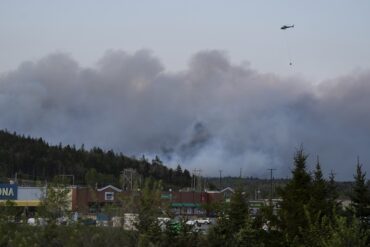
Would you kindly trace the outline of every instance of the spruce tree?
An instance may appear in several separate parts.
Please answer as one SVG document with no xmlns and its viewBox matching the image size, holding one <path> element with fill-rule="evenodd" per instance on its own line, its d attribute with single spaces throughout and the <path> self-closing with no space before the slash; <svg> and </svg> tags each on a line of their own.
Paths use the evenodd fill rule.
<svg viewBox="0 0 370 247">
<path fill-rule="evenodd" d="M 243 192 L 241 187 L 240 187 L 235 190 L 235 192 L 230 199 L 230 203 L 228 211 L 228 215 L 230 223 L 230 230 L 234 232 L 238 232 L 244 225 L 249 216 L 248 212 L 248 208 L 247 199 L 244 193 Z"/>
<path fill-rule="evenodd" d="M 362 172 L 362 166 L 358 160 L 357 164 L 356 173 L 354 176 L 355 182 L 351 196 L 351 205 L 354 211 L 354 215 L 364 222 L 364 223 L 370 220 L 370 197 L 369 190 L 366 184 L 366 172 Z"/>
<path fill-rule="evenodd" d="M 340 203 L 337 202 L 337 200 L 339 196 L 337 186 L 335 180 L 335 176 L 332 170 L 329 177 L 329 181 L 327 183 L 327 193 L 328 191 L 327 197 L 327 201 L 328 203 L 326 215 L 330 218 L 328 219 L 333 219 L 335 213 L 338 213 L 340 209 Z"/>
<path fill-rule="evenodd" d="M 324 215 L 329 211 L 328 207 L 330 207 L 328 203 L 328 185 L 326 181 L 323 177 L 319 160 L 317 160 L 316 168 L 314 174 L 312 184 L 311 196 L 308 207 L 309 212 L 311 217 L 316 217 L 320 218 Z"/>
<path fill-rule="evenodd" d="M 251 237 L 249 236 L 242 236 L 249 231 L 248 225 L 250 221 L 248 211 L 248 206 L 245 194 L 242 192 L 242 188 L 240 185 L 235 191 L 231 198 L 230 203 L 224 203 L 222 208 L 220 208 L 219 217 L 216 225 L 209 230 L 207 238 L 210 246 L 231 247 L 237 246 L 237 242 L 246 239 L 243 237 Z M 244 228 L 247 226 L 246 230 Z"/>
<path fill-rule="evenodd" d="M 281 189 L 280 192 L 282 198 L 280 214 L 281 224 L 281 228 L 285 233 L 289 242 L 293 242 L 294 240 L 298 240 L 302 238 L 302 232 L 307 228 L 308 224 L 306 216 L 305 209 L 309 202 L 311 197 L 311 178 L 309 174 L 306 170 L 306 161 L 308 156 L 304 152 L 302 147 L 295 153 L 294 160 L 294 168 L 292 172 L 292 179 L 288 183 L 285 188 Z"/>
</svg>

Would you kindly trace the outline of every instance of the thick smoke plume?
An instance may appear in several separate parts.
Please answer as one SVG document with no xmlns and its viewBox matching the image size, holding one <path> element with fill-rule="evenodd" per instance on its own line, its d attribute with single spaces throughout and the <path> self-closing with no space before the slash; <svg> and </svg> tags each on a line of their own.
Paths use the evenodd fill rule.
<svg viewBox="0 0 370 247">
<path fill-rule="evenodd" d="M 326 176 L 332 169 L 339 179 L 352 179 L 358 154 L 365 170 L 369 171 L 370 148 L 370 71 L 363 71 L 315 84 L 299 76 L 285 77 L 253 70 L 249 65 L 233 65 L 224 53 L 219 51 L 204 51 L 197 54 L 191 59 L 187 70 L 174 73 L 167 72 L 161 62 L 146 49 L 132 54 L 121 51 L 108 51 L 93 68 L 83 68 L 67 54 L 53 54 L 34 62 L 24 62 L 16 70 L 0 75 L 0 128 L 36 137 L 41 137 L 53 144 L 83 144 L 87 147 L 99 146 L 129 155 L 158 155 L 169 165 L 174 166 L 178 163 L 190 170 L 200 167 L 203 175 L 217 175 L 220 168 L 224 175 L 238 175 L 241 167 L 245 176 L 256 176 L 267 177 L 269 168 L 277 168 L 276 176 L 289 176 L 294 150 L 302 144 L 310 156 L 309 162 L 313 166 L 318 154 Z"/>
</svg>

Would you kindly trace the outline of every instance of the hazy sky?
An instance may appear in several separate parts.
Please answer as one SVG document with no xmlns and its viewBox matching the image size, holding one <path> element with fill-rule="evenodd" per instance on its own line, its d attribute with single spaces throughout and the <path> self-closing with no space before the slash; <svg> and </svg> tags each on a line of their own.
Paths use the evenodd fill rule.
<svg viewBox="0 0 370 247">
<path fill-rule="evenodd" d="M 69 53 L 83 65 L 93 65 L 106 49 L 122 49 L 126 51 L 135 51 L 143 48 L 152 50 L 163 62 L 167 70 L 176 71 L 186 68 L 189 58 L 196 52 L 206 49 L 218 49 L 226 51 L 235 62 L 248 61 L 258 70 L 282 74 L 293 73 L 301 73 L 316 80 L 335 76 L 360 68 L 368 68 L 370 64 L 370 34 L 369 30 L 370 16 L 370 4 L 368 0 L 286 1 L 240 1 L 196 0 L 179 1 L 169 0 L 143 1 L 102 1 L 98 0 L 80 1 L 31 1 L 8 0 L 0 2 L 0 72 L 16 68 L 22 60 L 33 60 L 52 52 L 60 51 Z M 279 27 L 285 24 L 296 24 L 295 30 L 280 31 Z M 293 59 L 294 69 L 287 65 Z"/>
<path fill-rule="evenodd" d="M 310 166 L 319 154 L 326 175 L 333 169 L 340 179 L 351 179 L 354 172 L 356 159 L 359 155 L 366 171 L 370 172 L 370 44 L 370 4 L 369 0 L 343 1 L 239 1 L 195 0 L 179 1 L 169 0 L 143 1 L 23 1 L 0 1 L 0 128 L 43 138 L 52 143 L 84 144 L 89 147 L 100 146 L 131 155 L 158 154 L 173 167 L 179 162 L 187 169 L 202 168 L 205 175 L 216 175 L 221 167 L 226 175 L 238 175 L 242 166 L 244 175 L 267 177 L 267 168 L 277 168 L 277 176 L 289 176 L 293 151 L 302 143 L 310 155 Z M 296 28 L 283 31 L 279 27 L 293 23 Z"/>
</svg>

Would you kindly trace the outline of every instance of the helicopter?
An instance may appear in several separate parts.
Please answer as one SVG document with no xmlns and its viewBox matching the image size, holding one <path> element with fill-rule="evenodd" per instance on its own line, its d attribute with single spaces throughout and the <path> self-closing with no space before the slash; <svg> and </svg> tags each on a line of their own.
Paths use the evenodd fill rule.
<svg viewBox="0 0 370 247">
<path fill-rule="evenodd" d="M 284 25 L 280 28 L 283 30 L 291 28 L 294 28 L 294 24 L 292 25 Z"/>
</svg>

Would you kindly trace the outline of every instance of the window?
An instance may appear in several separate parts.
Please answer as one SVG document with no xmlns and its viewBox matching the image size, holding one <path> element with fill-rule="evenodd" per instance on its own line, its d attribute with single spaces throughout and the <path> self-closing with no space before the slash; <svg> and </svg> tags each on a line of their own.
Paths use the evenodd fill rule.
<svg viewBox="0 0 370 247">
<path fill-rule="evenodd" d="M 105 192 L 105 200 L 108 201 L 113 201 L 114 199 L 114 192 Z"/>
</svg>

